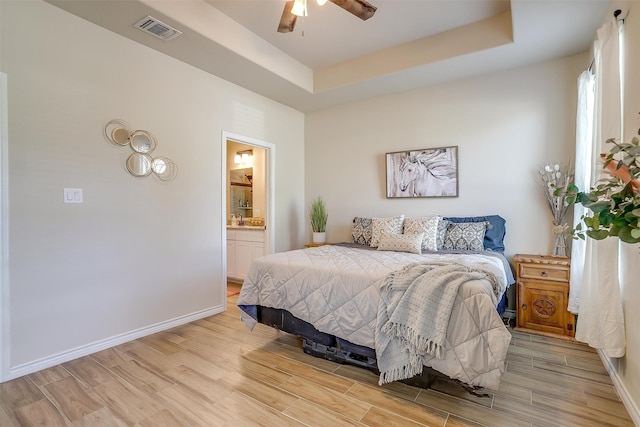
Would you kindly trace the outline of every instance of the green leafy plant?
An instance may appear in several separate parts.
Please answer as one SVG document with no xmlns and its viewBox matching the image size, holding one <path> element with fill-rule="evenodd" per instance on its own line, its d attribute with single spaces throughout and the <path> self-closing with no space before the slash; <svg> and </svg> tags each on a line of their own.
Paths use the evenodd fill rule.
<svg viewBox="0 0 640 427">
<path fill-rule="evenodd" d="M 628 143 L 617 142 L 613 137 L 605 142 L 613 145 L 608 154 L 600 154 L 604 162 L 603 169 L 610 175 L 598 181 L 596 187 L 589 192 L 581 192 L 574 184 L 566 190 L 566 198 L 569 203 L 580 203 L 591 212 L 582 216 L 582 221 L 576 225 L 572 232 L 574 238 L 585 239 L 585 236 L 598 240 L 616 236 L 625 243 L 640 243 L 640 179 L 640 140 L 636 136 Z"/>
<path fill-rule="evenodd" d="M 310 208 L 309 214 L 311 223 L 312 231 L 315 232 L 326 232 L 326 227 L 328 216 L 324 202 L 321 197 L 318 197 L 312 201 Z"/>
</svg>

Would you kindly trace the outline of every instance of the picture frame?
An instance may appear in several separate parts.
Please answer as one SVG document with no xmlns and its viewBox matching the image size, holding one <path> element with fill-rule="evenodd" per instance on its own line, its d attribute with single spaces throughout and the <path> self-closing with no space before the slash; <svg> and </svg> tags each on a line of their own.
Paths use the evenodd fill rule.
<svg viewBox="0 0 640 427">
<path fill-rule="evenodd" d="M 458 146 L 453 146 L 439 147 L 386 153 L 386 198 L 392 198 L 454 197 L 458 197 Z"/>
</svg>

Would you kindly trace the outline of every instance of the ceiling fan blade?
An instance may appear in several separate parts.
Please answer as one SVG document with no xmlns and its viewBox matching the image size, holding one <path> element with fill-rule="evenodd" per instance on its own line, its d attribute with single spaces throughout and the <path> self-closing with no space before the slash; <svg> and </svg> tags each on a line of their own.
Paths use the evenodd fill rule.
<svg viewBox="0 0 640 427">
<path fill-rule="evenodd" d="M 287 0 L 284 7 L 281 19 L 278 26 L 278 32 L 283 33 L 293 32 L 297 20 L 297 16 L 291 13 L 292 8 L 295 0 Z"/>
<path fill-rule="evenodd" d="M 377 9 L 378 8 L 363 0 L 329 0 L 333 3 L 363 20 L 367 20 L 373 16 Z"/>
</svg>

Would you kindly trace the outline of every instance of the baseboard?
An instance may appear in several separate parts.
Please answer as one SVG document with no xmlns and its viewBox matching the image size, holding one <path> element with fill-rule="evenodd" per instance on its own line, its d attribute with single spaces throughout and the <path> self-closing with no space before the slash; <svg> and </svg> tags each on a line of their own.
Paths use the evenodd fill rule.
<svg viewBox="0 0 640 427">
<path fill-rule="evenodd" d="M 608 358 L 602 350 L 598 349 L 597 351 L 614 384 L 614 386 L 618 394 L 620 399 L 629 413 L 629 415 L 636 426 L 640 426 L 640 410 L 637 403 L 633 399 L 629 393 L 623 382 L 622 382 L 618 373 L 618 369 L 612 364 L 612 359 Z"/>
<path fill-rule="evenodd" d="M 215 307 L 210 308 L 141 328 L 118 335 L 102 340 L 30 362 L 9 368 L 9 374 L 7 380 L 11 380 L 29 374 L 72 360 L 130 341 L 141 337 L 165 330 L 187 323 L 220 313 L 224 311 L 224 306 L 220 305 Z"/>
</svg>

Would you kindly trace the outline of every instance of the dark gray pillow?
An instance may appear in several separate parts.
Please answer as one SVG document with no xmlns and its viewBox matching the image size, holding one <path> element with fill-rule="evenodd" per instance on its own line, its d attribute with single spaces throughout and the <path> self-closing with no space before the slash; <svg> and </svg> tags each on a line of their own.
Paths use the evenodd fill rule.
<svg viewBox="0 0 640 427">
<path fill-rule="evenodd" d="M 481 251 L 485 249 L 483 244 L 485 235 L 489 222 L 468 222 L 466 223 L 451 223 L 448 227 L 446 237 L 444 242 L 443 249 L 448 250 L 462 250 Z"/>
<path fill-rule="evenodd" d="M 371 240 L 372 236 L 372 218 L 355 217 L 353 220 L 353 228 L 351 238 L 351 243 L 354 243 L 364 245 L 370 245 Z"/>
</svg>

